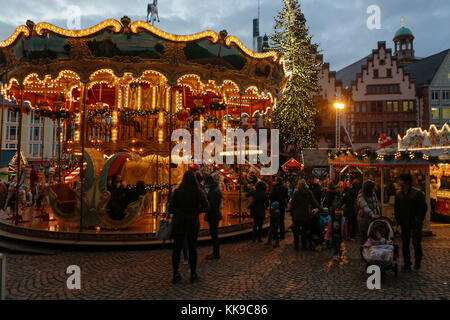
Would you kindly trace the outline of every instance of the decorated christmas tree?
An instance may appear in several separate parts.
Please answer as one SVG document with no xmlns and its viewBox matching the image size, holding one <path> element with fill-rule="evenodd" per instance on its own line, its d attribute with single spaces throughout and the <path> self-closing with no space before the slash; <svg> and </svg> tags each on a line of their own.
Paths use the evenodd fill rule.
<svg viewBox="0 0 450 320">
<path fill-rule="evenodd" d="M 309 33 L 300 5 L 297 0 L 283 0 L 284 6 L 275 19 L 274 33 L 271 37 L 272 47 L 283 57 L 288 78 L 287 84 L 273 113 L 274 126 L 280 130 L 281 142 L 285 145 L 292 145 L 298 150 L 315 147 L 315 124 L 314 117 L 317 111 L 314 106 L 313 94 L 319 92 L 319 73 L 321 69 L 321 63 L 317 59 L 317 53 L 318 45 L 311 42 L 312 37 Z"/>
</svg>

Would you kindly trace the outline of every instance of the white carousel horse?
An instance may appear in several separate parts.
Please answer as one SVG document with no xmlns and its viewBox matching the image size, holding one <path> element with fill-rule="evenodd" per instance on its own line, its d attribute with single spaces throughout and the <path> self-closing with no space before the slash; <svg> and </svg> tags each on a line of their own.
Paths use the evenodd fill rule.
<svg viewBox="0 0 450 320">
<path fill-rule="evenodd" d="M 154 23 L 157 19 L 158 23 L 160 22 L 157 5 L 158 4 L 158 0 L 153 0 L 153 4 L 148 4 L 147 13 L 147 23 L 150 21 L 153 26 L 154 24 Z M 150 15 L 150 20 L 149 18 Z"/>
</svg>

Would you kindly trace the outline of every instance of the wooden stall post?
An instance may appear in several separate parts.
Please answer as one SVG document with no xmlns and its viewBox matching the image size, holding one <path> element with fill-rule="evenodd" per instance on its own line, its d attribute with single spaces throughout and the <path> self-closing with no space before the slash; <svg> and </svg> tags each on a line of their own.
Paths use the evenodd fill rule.
<svg viewBox="0 0 450 320">
<path fill-rule="evenodd" d="M 379 167 L 381 176 L 380 184 L 381 184 L 380 188 L 381 194 L 380 198 L 381 202 L 381 212 L 382 216 L 385 216 L 384 196 L 384 172 L 383 167 Z"/>
<path fill-rule="evenodd" d="M 425 220 L 425 224 L 423 229 L 426 233 L 430 233 L 431 231 L 431 222 L 430 224 L 431 216 L 431 211 L 430 192 L 430 166 L 428 165 L 425 170 L 426 170 L 426 180 L 425 185 L 426 183 L 425 192 L 427 207 L 427 211 Z"/>
</svg>

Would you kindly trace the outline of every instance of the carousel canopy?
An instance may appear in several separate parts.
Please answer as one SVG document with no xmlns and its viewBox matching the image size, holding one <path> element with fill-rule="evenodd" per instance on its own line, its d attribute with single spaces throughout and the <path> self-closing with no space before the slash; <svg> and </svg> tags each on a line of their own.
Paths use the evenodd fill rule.
<svg viewBox="0 0 450 320">
<path fill-rule="evenodd" d="M 123 77 L 127 73 L 131 73 L 133 77 L 138 78 L 148 69 L 164 74 L 170 84 L 175 85 L 180 77 L 186 74 L 196 74 L 206 85 L 211 79 L 219 85 L 226 80 L 234 80 L 242 94 L 249 86 L 255 86 L 276 96 L 284 80 L 283 60 L 274 52 L 256 53 L 246 48 L 238 38 L 231 36 L 224 30 L 219 33 L 207 31 L 191 35 L 177 35 L 166 33 L 143 21 L 132 22 L 128 17 L 123 17 L 120 22 L 110 19 L 88 29 L 72 31 L 60 28 L 44 22 L 36 24 L 31 21 L 17 28 L 13 35 L 4 41 L 0 41 L 0 75 L 5 73 L 10 85 L 14 78 L 20 84 L 31 74 L 35 74 L 41 79 L 48 75 L 54 80 L 65 70 L 73 71 L 83 82 L 88 82 L 95 71 L 109 68 L 117 77 Z"/>
</svg>

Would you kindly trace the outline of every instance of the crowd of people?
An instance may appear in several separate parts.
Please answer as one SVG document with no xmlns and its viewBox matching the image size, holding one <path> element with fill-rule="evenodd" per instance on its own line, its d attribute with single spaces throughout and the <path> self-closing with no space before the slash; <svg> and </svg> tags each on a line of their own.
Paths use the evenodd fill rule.
<svg viewBox="0 0 450 320">
<path fill-rule="evenodd" d="M 252 241 L 263 242 L 263 226 L 269 211 L 270 226 L 267 238 L 267 244 L 277 248 L 285 237 L 287 230 L 285 223 L 285 215 L 291 215 L 294 250 L 300 250 L 300 241 L 302 250 L 317 250 L 319 245 L 325 245 L 333 251 L 333 260 L 340 260 L 342 253 L 342 242 L 346 240 L 355 241 L 359 237 L 362 258 L 363 249 L 379 243 L 391 245 L 376 229 L 368 235 L 369 224 L 382 216 L 377 194 L 377 187 L 375 181 L 367 180 L 362 183 L 357 179 L 335 183 L 328 178 L 321 180 L 317 178 L 307 179 L 300 175 L 294 178 L 278 175 L 270 179 L 270 183 L 256 177 L 254 184 L 246 184 L 246 195 L 252 199 L 248 208 L 253 221 Z M 197 258 L 196 243 L 200 228 L 199 213 L 206 213 L 205 220 L 209 223 L 213 246 L 213 252 L 207 259 L 220 259 L 218 233 L 218 224 L 221 219 L 222 195 L 219 186 L 219 175 L 216 171 L 209 175 L 203 175 L 194 169 L 186 172 L 179 187 L 172 192 L 168 208 L 173 224 L 173 232 L 174 246 L 172 259 L 174 275 L 173 282 L 178 282 L 182 279 L 178 271 L 182 248 L 185 253 L 185 262 L 190 264 L 192 283 L 199 280 L 196 272 Z M 404 265 L 403 270 L 407 271 L 411 269 L 410 241 L 412 237 L 415 259 L 414 269 L 420 269 L 422 258 L 422 228 L 427 209 L 424 193 L 412 186 L 412 176 L 408 174 L 401 174 L 398 179 L 398 189 L 395 196 L 395 220 L 401 228 Z"/>
</svg>

